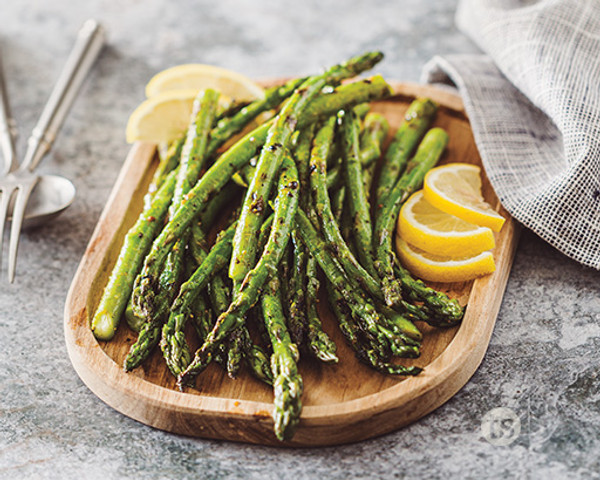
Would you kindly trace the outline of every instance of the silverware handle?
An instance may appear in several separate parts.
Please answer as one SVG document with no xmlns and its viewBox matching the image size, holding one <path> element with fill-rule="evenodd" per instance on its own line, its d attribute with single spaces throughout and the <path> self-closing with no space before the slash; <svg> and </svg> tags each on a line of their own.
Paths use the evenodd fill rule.
<svg viewBox="0 0 600 480">
<path fill-rule="evenodd" d="M 3 161 L 3 175 L 5 176 L 12 171 L 18 168 L 18 162 L 16 154 L 15 142 L 16 132 L 16 124 L 11 114 L 8 98 L 6 83 L 1 54 L 0 57 L 0 147 L 2 151 Z"/>
<path fill-rule="evenodd" d="M 104 43 L 104 29 L 96 20 L 87 20 L 79 31 L 77 39 L 64 67 L 37 124 L 34 128 L 28 142 L 28 147 L 21 168 L 33 171 L 50 149 L 81 86 L 87 74 L 93 65 Z"/>
</svg>

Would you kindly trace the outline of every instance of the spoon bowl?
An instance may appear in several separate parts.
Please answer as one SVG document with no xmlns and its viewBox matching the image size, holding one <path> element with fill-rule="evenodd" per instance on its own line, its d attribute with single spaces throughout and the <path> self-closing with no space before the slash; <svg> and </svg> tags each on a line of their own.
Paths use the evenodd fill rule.
<svg viewBox="0 0 600 480">
<path fill-rule="evenodd" d="M 71 181 L 64 177 L 56 175 L 49 175 L 45 174 L 40 176 L 38 181 L 31 194 L 25 213 L 22 228 L 27 229 L 37 227 L 55 218 L 67 208 L 70 206 L 74 199 L 76 190 Z"/>
</svg>

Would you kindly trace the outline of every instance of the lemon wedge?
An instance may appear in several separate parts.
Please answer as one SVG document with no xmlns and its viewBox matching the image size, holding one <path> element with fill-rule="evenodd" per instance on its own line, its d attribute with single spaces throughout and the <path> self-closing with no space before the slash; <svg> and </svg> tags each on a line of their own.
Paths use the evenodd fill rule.
<svg viewBox="0 0 600 480">
<path fill-rule="evenodd" d="M 239 101 L 259 99 L 264 97 L 264 89 L 247 77 L 237 72 L 215 66 L 202 64 L 183 64 L 159 72 L 147 83 L 145 91 L 148 99 L 168 91 L 193 89 L 197 91 L 211 88 L 232 99 Z"/>
<path fill-rule="evenodd" d="M 452 257 L 466 257 L 478 254 L 486 250 L 493 248 L 495 244 L 493 232 L 490 228 L 478 226 L 446 213 L 431 205 L 424 197 L 422 190 L 412 195 L 405 203 L 401 209 L 397 225 L 400 236 L 408 243 L 424 251 L 438 255 Z"/>
<path fill-rule="evenodd" d="M 154 96 L 141 103 L 130 116 L 126 130 L 126 139 L 129 144 L 137 141 L 147 141 L 156 143 L 173 141 L 187 130 L 193 108 L 193 103 L 199 91 L 189 89 L 169 91 Z"/>
<path fill-rule="evenodd" d="M 146 86 L 147 100 L 141 103 L 131 115 L 126 128 L 126 142 L 145 141 L 156 143 L 171 142 L 185 132 L 189 124 L 194 100 L 200 91 L 210 88 L 220 92 L 219 103 L 223 109 L 233 100 L 250 101 L 264 97 L 264 90 L 257 84 L 243 75 L 233 71 L 209 65 L 195 64 L 184 64 L 161 71 L 152 78 Z"/>
<path fill-rule="evenodd" d="M 403 265 L 420 278 L 428 281 L 449 283 L 466 281 L 491 273 L 495 270 L 495 265 L 492 253 L 488 251 L 472 256 L 457 258 L 434 255 L 426 252 L 406 243 L 400 236 L 396 236 L 396 249 Z"/>
<path fill-rule="evenodd" d="M 429 171 L 425 177 L 423 190 L 425 199 L 432 205 L 444 212 L 455 216 L 476 225 L 488 227 L 495 231 L 500 231 L 505 219 L 492 208 L 483 198 L 481 191 L 481 172 L 479 166 L 461 163 L 454 163 L 437 167 Z"/>
</svg>

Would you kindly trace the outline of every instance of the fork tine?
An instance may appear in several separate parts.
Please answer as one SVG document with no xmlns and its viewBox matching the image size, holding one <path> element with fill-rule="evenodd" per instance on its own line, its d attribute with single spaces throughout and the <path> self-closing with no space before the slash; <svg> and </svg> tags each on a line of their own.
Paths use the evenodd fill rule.
<svg viewBox="0 0 600 480">
<path fill-rule="evenodd" d="M 36 181 L 26 182 L 18 186 L 18 192 L 12 214 L 11 231 L 10 235 L 8 272 L 9 282 L 13 283 L 15 274 L 17 254 L 21 228 L 28 200 L 31 193 L 37 182 L 37 178 Z"/>
<path fill-rule="evenodd" d="M 1 266 L 2 255 L 2 251 L 4 232 L 4 227 L 5 225 L 11 197 L 15 189 L 8 189 L 4 185 L 0 190 L 0 264 Z"/>
</svg>

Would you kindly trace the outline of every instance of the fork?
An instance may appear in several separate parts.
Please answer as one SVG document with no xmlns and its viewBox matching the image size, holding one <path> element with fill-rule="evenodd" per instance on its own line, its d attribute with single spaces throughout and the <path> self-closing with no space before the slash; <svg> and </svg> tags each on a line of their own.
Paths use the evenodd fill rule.
<svg viewBox="0 0 600 480">
<path fill-rule="evenodd" d="M 15 132 L 14 123 L 10 115 L 4 78 L 0 71 L 1 104 L 0 111 L 0 139 L 5 160 L 4 170 L 5 176 L 0 182 L 0 255 L 2 250 L 4 226 L 11 203 L 11 198 L 15 196 L 10 234 L 8 276 L 10 284 L 14 281 L 20 232 L 29 198 L 39 178 L 33 172 L 44 156 L 48 153 L 61 126 L 86 76 L 96 59 L 103 45 L 104 39 L 104 29 L 96 20 L 88 20 L 82 25 L 73 48 L 37 124 L 34 128 L 28 141 L 28 146 L 23 162 L 19 166 L 16 158 L 14 136 Z"/>
</svg>

